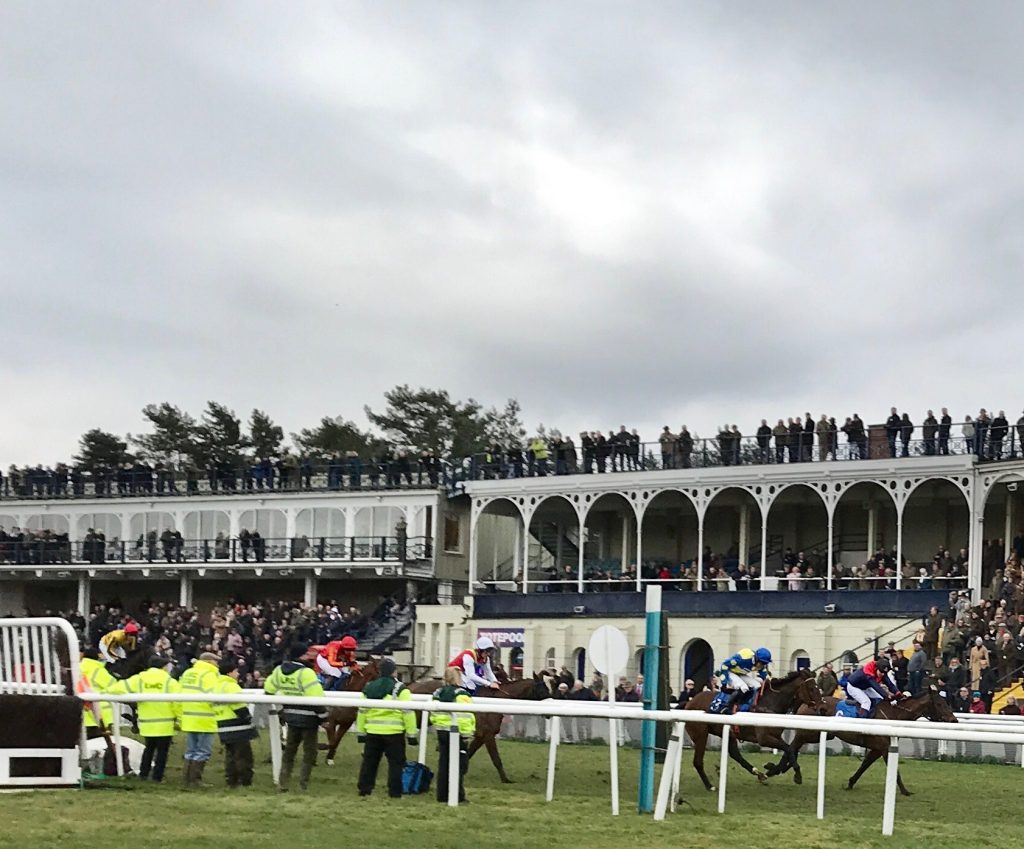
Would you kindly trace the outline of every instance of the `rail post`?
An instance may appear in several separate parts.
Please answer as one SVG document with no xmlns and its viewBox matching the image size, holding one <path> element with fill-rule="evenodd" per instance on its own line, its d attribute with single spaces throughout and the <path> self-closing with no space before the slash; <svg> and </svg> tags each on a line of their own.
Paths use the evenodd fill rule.
<svg viewBox="0 0 1024 849">
<path fill-rule="evenodd" d="M 449 807 L 458 807 L 459 803 L 461 770 L 460 758 L 461 740 L 459 729 L 454 714 L 449 731 L 449 740 L 448 763 L 446 767 L 448 771 L 448 798 L 447 803 Z"/>
<path fill-rule="evenodd" d="M 272 773 L 272 778 L 275 785 L 278 785 L 282 759 L 281 726 L 278 709 L 271 708 L 269 712 L 269 732 L 271 753 Z"/>
<path fill-rule="evenodd" d="M 824 820 L 825 785 L 826 771 L 827 743 L 828 732 L 822 731 L 819 736 L 818 768 L 817 785 L 817 819 Z"/>
<path fill-rule="evenodd" d="M 662 587 L 658 585 L 649 585 L 646 590 L 646 635 L 644 653 L 644 678 L 643 701 L 645 710 L 655 710 L 658 706 L 657 702 L 659 675 L 662 607 Z M 643 721 L 641 732 L 641 763 L 638 793 L 638 811 L 642 813 L 652 811 L 654 806 L 654 788 L 656 725 L 655 721 Z M 638 563 L 638 577 L 641 571 Z"/>
<path fill-rule="evenodd" d="M 725 812 L 729 753 L 729 746 L 731 726 L 724 723 L 721 727 L 721 737 L 722 745 L 720 759 L 720 773 L 718 807 L 718 812 L 721 814 Z"/>
<path fill-rule="evenodd" d="M 654 821 L 660 821 L 664 820 L 669 803 L 675 792 L 675 785 L 676 763 L 681 759 L 681 731 L 678 723 L 674 723 L 663 766 L 654 812 Z"/>
<path fill-rule="evenodd" d="M 550 723 L 550 735 L 548 761 L 547 781 L 546 788 L 546 801 L 551 802 L 553 798 L 557 754 L 557 750 L 560 740 L 561 729 L 559 716 L 552 716 Z"/>
<path fill-rule="evenodd" d="M 887 760 L 887 770 L 886 774 L 882 830 L 883 836 L 892 836 L 894 829 L 896 795 L 899 759 L 899 737 L 892 737 L 890 742 Z"/>
<path fill-rule="evenodd" d="M 422 713 L 418 746 L 418 763 L 426 765 L 427 748 L 430 725 L 430 713 L 425 711 Z"/>
</svg>

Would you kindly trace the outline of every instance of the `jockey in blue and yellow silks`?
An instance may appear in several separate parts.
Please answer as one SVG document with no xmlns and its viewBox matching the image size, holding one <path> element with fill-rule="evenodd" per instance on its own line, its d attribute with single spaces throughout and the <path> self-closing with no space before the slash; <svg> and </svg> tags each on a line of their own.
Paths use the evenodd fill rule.
<svg viewBox="0 0 1024 849">
<path fill-rule="evenodd" d="M 722 690 L 731 690 L 733 694 L 729 701 L 729 707 L 732 707 L 753 692 L 759 691 L 763 683 L 770 675 L 769 667 L 773 659 L 768 649 L 761 647 L 755 650 L 748 648 L 741 649 L 722 663 L 717 673 L 721 680 Z"/>
</svg>

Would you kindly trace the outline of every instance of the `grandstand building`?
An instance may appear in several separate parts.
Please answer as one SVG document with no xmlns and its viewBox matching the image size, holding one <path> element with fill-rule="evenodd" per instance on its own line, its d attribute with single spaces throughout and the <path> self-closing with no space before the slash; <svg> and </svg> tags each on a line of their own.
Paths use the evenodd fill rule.
<svg viewBox="0 0 1024 849">
<path fill-rule="evenodd" d="M 1005 558 L 1024 523 L 1024 460 L 979 463 L 973 454 L 903 458 L 656 470 L 467 480 L 446 490 L 418 484 L 401 490 L 279 491 L 61 498 L 4 498 L 0 505 L 0 527 L 33 532 L 26 544 L 0 543 L 0 612 L 80 610 L 115 597 L 129 608 L 143 600 L 176 602 L 204 609 L 231 596 L 252 600 L 283 598 L 371 607 L 382 595 L 417 597 L 416 620 L 405 637 L 416 665 L 437 670 L 483 629 L 497 636 L 504 665 L 514 671 L 564 665 L 589 677 L 585 646 L 599 624 L 617 624 L 638 648 L 643 642 L 643 589 L 661 583 L 669 620 L 674 687 L 685 677 L 702 678 L 720 658 L 742 645 L 767 645 L 785 668 L 861 652 L 876 638 L 907 640 L 931 604 L 945 605 L 952 589 L 980 596 L 994 576 L 989 551 L 999 545 Z M 881 548 L 904 567 L 885 577 L 851 574 Z M 940 549 L 966 561 L 964 577 L 931 578 L 929 570 Z M 788 575 L 786 561 L 802 553 L 816 571 Z"/>
</svg>

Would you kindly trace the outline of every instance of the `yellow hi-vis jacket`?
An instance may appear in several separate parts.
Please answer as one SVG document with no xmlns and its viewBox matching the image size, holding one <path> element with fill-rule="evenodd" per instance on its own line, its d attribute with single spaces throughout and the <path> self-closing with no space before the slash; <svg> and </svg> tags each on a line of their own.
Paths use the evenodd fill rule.
<svg viewBox="0 0 1024 849">
<path fill-rule="evenodd" d="M 417 735 L 417 725 L 414 711 L 382 708 L 359 708 L 356 725 L 358 734 L 390 735 L 405 734 L 412 737 Z M 403 684 L 390 677 L 376 679 L 367 684 L 361 694 L 363 699 L 411 701 L 411 693 Z"/>
<path fill-rule="evenodd" d="M 180 719 L 182 704 L 177 702 L 141 702 L 137 704 L 137 713 L 139 733 L 144 737 L 164 737 L 173 736 L 175 729 L 175 721 Z M 119 691 L 131 694 L 174 694 L 181 691 L 180 684 L 163 668 L 149 668 L 121 682 L 118 687 Z"/>
<path fill-rule="evenodd" d="M 101 661 L 83 657 L 80 661 L 80 679 L 76 686 L 79 693 L 89 691 L 101 693 L 116 692 L 118 681 L 109 672 Z M 96 712 L 93 705 L 88 704 L 83 707 L 83 722 L 86 727 L 98 727 Z M 110 702 L 101 702 L 100 707 L 100 717 L 105 727 L 113 724 L 113 709 Z"/>
<path fill-rule="evenodd" d="M 216 692 L 220 676 L 217 667 L 207 661 L 197 660 L 179 679 L 181 694 L 211 694 Z M 215 733 L 218 729 L 214 706 L 208 702 L 181 702 L 180 722 L 181 730 L 185 732 L 204 733 Z"/>
</svg>

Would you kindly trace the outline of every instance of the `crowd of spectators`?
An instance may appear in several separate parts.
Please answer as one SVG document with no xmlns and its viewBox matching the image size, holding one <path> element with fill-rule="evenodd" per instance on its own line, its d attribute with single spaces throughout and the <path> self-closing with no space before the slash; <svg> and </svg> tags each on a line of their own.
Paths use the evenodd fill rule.
<svg viewBox="0 0 1024 849">
<path fill-rule="evenodd" d="M 201 613 L 196 609 L 165 603 L 144 602 L 137 610 L 128 612 L 118 602 L 96 605 L 85 615 L 78 611 L 54 614 L 47 610 L 43 615 L 59 615 L 68 620 L 75 629 L 83 646 L 98 646 L 100 638 L 109 631 L 123 627 L 129 619 L 140 625 L 140 643 L 150 646 L 160 655 L 172 660 L 178 673 L 184 670 L 204 651 L 237 657 L 246 686 L 262 687 L 262 679 L 268 671 L 288 658 L 291 647 L 296 644 L 322 644 L 349 634 L 362 641 L 375 629 L 407 611 L 407 602 L 388 597 L 381 599 L 369 616 L 356 607 L 345 607 L 333 601 L 306 608 L 301 602 L 281 600 L 255 603 L 232 600 L 216 604 L 208 611 Z"/>
<path fill-rule="evenodd" d="M 352 450 L 321 461 L 285 450 L 277 457 L 259 457 L 241 462 L 216 462 L 201 468 L 189 463 L 135 461 L 110 468 L 60 462 L 53 466 L 10 467 L 0 478 L 1 497 L 31 498 L 186 495 L 284 490 L 353 490 L 451 485 L 467 477 L 487 479 L 632 471 L 661 468 L 680 469 L 713 465 L 775 464 L 846 459 L 973 454 L 981 461 L 1020 457 L 1024 452 L 1024 414 L 1012 426 L 1002 410 L 992 416 L 986 409 L 955 423 L 946 408 L 927 411 L 919 426 L 894 406 L 883 424 L 868 426 L 856 412 L 839 424 L 836 418 L 823 413 L 816 421 L 809 412 L 770 424 L 764 418 L 753 434 L 743 434 L 736 424 L 721 426 L 713 437 L 701 438 L 684 424 L 675 433 L 667 424 L 654 442 L 644 443 L 636 428 L 580 432 L 578 442 L 556 430 L 509 445 L 494 444 L 469 458 L 439 456 L 431 452 L 384 446 L 367 458 Z"/>
</svg>

